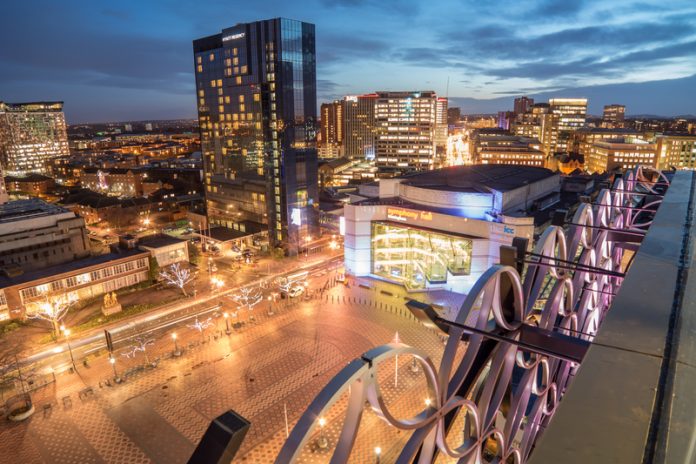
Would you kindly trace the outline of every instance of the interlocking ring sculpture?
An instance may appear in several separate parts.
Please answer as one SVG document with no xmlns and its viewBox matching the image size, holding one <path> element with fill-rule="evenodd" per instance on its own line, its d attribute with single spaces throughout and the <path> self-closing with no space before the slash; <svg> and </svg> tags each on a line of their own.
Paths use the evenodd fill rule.
<svg viewBox="0 0 696 464">
<path fill-rule="evenodd" d="M 494 265 L 481 276 L 465 299 L 454 320 L 460 326 L 473 319 L 476 332 L 468 336 L 464 355 L 455 363 L 465 328 L 451 327 L 438 370 L 427 354 L 399 342 L 376 347 L 341 370 L 313 401 L 297 423 L 277 458 L 276 464 L 294 463 L 315 431 L 318 421 L 347 391 L 348 405 L 340 435 L 331 457 L 331 463 L 347 463 L 356 438 L 365 402 L 369 403 L 376 414 L 392 426 L 412 433 L 395 462 L 400 463 L 430 463 L 440 453 L 461 463 L 479 463 L 485 461 L 525 463 L 541 431 L 546 427 L 578 367 L 575 362 L 528 351 L 513 342 L 519 340 L 521 327 L 525 324 L 589 341 L 594 338 L 623 279 L 624 251 L 632 245 L 615 238 L 641 234 L 651 223 L 651 219 L 661 200 L 645 201 L 647 195 L 658 194 L 654 185 L 669 185 L 667 177 L 653 169 L 636 168 L 615 181 L 611 190 L 603 189 L 593 204 L 581 203 L 566 231 L 558 226 L 551 226 L 541 235 L 529 257 L 523 279 L 515 266 Z M 412 355 L 423 368 L 431 403 L 414 417 L 400 420 L 392 415 L 383 398 L 377 376 L 379 365 L 400 355 Z M 509 342 L 490 339 L 482 331 L 503 334 Z M 456 415 L 464 425 L 453 430 Z M 455 447 L 450 444 L 452 436 L 461 437 Z"/>
</svg>

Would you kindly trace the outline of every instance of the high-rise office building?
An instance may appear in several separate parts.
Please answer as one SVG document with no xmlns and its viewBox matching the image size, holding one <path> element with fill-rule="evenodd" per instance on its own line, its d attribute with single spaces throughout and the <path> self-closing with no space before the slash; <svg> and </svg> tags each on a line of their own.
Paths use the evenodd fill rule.
<svg viewBox="0 0 696 464">
<path fill-rule="evenodd" d="M 447 99 L 439 96 L 435 108 L 435 146 L 437 149 L 438 154 L 442 154 L 444 156 L 447 149 L 447 137 L 448 133 L 447 126 Z"/>
<path fill-rule="evenodd" d="M 610 105 L 606 105 L 604 106 L 602 122 L 602 127 L 611 128 L 619 128 L 623 127 L 625 118 L 625 106 L 617 104 L 612 104 Z"/>
<path fill-rule="evenodd" d="M 234 228 L 235 223 L 246 220 L 267 224 L 271 246 L 282 247 L 290 253 L 296 253 L 303 241 L 318 233 L 318 194 L 316 132 L 316 81 L 315 28 L 313 24 L 281 18 L 238 24 L 220 33 L 193 41 L 198 110 L 204 166 L 207 212 L 210 223 Z"/>
<path fill-rule="evenodd" d="M 514 110 L 513 112 L 517 115 L 525 113 L 529 111 L 534 104 L 534 99 L 525 96 L 523 97 L 519 97 L 514 99 Z"/>
<path fill-rule="evenodd" d="M 343 156 L 344 106 L 345 100 L 337 100 L 330 103 L 323 103 L 320 110 L 321 142 L 319 149 L 319 156 L 322 158 L 337 158 Z"/>
<path fill-rule="evenodd" d="M 375 119 L 375 104 L 377 100 L 377 94 L 367 94 L 356 96 L 346 96 L 343 101 L 344 118 L 343 145 L 344 155 L 350 159 L 371 160 L 375 159 L 375 136 L 376 132 Z"/>
<path fill-rule="evenodd" d="M 430 170 L 434 168 L 435 156 L 436 151 L 435 144 L 437 97 L 434 91 L 425 91 L 421 92 L 378 92 L 378 98 L 375 107 L 375 121 L 377 128 L 376 151 L 376 164 L 381 175 L 387 175 L 412 171 Z"/>
<path fill-rule="evenodd" d="M 22 176 L 31 173 L 50 174 L 49 162 L 54 158 L 69 155 L 69 150 L 62 102 L 4 103 L 0 101 L 0 155 L 5 174 Z"/>
<path fill-rule="evenodd" d="M 584 126 L 586 121 L 587 105 L 587 99 L 583 98 L 553 98 L 549 100 L 551 112 L 558 115 L 558 138 L 554 152 L 568 152 L 572 132 Z"/>
<path fill-rule="evenodd" d="M 554 168 L 553 161 L 558 139 L 559 114 L 553 113 L 549 104 L 543 103 L 534 104 L 526 113 L 517 115 L 515 122 L 511 126 L 511 131 L 516 135 L 522 136 L 539 140 L 541 144 L 540 149 L 545 155 L 545 161 L 544 166 L 550 168 Z"/>
<path fill-rule="evenodd" d="M 454 125 L 458 123 L 461 119 L 461 108 L 457 107 L 448 107 L 447 111 L 448 125 Z"/>
</svg>

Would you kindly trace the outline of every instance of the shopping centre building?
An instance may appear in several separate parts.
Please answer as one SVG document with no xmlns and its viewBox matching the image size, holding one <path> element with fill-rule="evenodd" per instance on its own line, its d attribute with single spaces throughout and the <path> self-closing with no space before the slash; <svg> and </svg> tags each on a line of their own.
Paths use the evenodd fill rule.
<svg viewBox="0 0 696 464">
<path fill-rule="evenodd" d="M 534 216 L 558 203 L 560 195 L 560 176 L 550 170 L 538 167 L 505 165 L 477 165 L 453 167 L 395 178 L 361 186 L 358 196 L 344 210 L 345 232 L 345 265 L 347 273 L 356 276 L 367 276 L 400 284 L 413 291 L 442 288 L 461 293 L 467 293 L 482 273 L 498 261 L 500 245 L 510 245 L 514 236 L 533 238 L 535 227 Z"/>
</svg>

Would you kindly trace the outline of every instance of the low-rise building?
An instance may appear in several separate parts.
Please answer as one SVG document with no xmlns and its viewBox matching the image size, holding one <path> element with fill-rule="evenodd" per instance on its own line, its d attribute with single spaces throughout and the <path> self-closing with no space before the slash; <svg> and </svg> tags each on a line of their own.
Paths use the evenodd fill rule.
<svg viewBox="0 0 696 464">
<path fill-rule="evenodd" d="M 669 169 L 673 167 L 679 169 L 696 169 L 696 135 L 680 134 L 661 134 L 656 137 L 656 148 L 658 160 L 658 169 Z"/>
<path fill-rule="evenodd" d="M 541 149 L 541 143 L 537 139 L 511 135 L 509 133 L 504 135 L 498 134 L 492 134 L 488 135 L 482 134 L 477 135 L 475 139 L 475 158 L 479 164 L 509 164 L 544 167 L 546 162 L 545 159 L 545 154 Z"/>
<path fill-rule="evenodd" d="M 32 173 L 25 176 L 9 176 L 5 177 L 5 184 L 6 188 L 9 193 L 21 193 L 34 196 L 45 196 L 55 188 L 55 182 L 53 178 L 36 173 Z"/>
<path fill-rule="evenodd" d="M 21 318 L 31 315 L 39 310 L 39 306 L 54 298 L 66 298 L 72 302 L 83 301 L 149 280 L 149 251 L 134 249 L 125 249 L 117 252 L 75 260 L 67 263 L 40 268 L 33 271 L 10 277 L 6 275 L 0 278 L 0 320 Z"/>
<path fill-rule="evenodd" d="M 560 175 L 547 169 L 529 166 L 491 165 L 474 165 L 453 167 L 391 179 L 380 179 L 376 193 L 373 184 L 360 188 L 361 199 L 344 207 L 345 237 L 345 266 L 348 273 L 357 276 L 368 276 L 403 285 L 411 291 L 443 288 L 466 294 L 482 273 L 498 261 L 500 245 L 511 245 L 513 237 L 533 238 L 535 231 L 535 215 L 548 210 L 560 200 Z"/>
<path fill-rule="evenodd" d="M 28 271 L 62 263 L 88 256 L 90 252 L 84 219 L 67 209 L 33 198 L 33 199 L 13 201 L 0 205 L 0 268 L 8 269 L 12 272 Z"/>
<path fill-rule="evenodd" d="M 124 198 L 138 197 L 143 196 L 143 181 L 147 178 L 147 174 L 143 171 L 139 169 L 131 169 L 113 168 L 109 169 L 89 168 L 84 168 L 80 179 L 82 187 L 97 192 L 113 196 Z"/>
<path fill-rule="evenodd" d="M 639 165 L 645 166 L 656 167 L 657 160 L 656 151 L 656 145 L 634 138 L 618 138 L 594 143 L 591 148 L 589 155 L 585 155 L 585 169 L 590 173 L 601 173 L 633 168 Z"/>
<path fill-rule="evenodd" d="M 162 234 L 158 235 L 148 236 L 140 238 L 138 242 L 138 248 L 150 252 L 151 256 L 156 259 L 157 263 L 160 267 L 168 266 L 180 262 L 189 261 L 188 246 L 186 240 L 182 240 L 171 236 Z"/>
</svg>

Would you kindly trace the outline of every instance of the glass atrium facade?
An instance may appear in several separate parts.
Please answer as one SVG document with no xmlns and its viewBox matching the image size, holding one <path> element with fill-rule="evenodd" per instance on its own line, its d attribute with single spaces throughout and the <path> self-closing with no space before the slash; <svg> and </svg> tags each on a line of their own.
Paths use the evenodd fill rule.
<svg viewBox="0 0 696 464">
<path fill-rule="evenodd" d="M 424 289 L 431 284 L 442 284 L 447 282 L 448 272 L 452 275 L 469 275 L 471 270 L 471 260 L 473 243 L 471 239 L 388 222 L 372 221 L 371 242 L 372 274 L 402 284 L 409 289 Z"/>
</svg>

